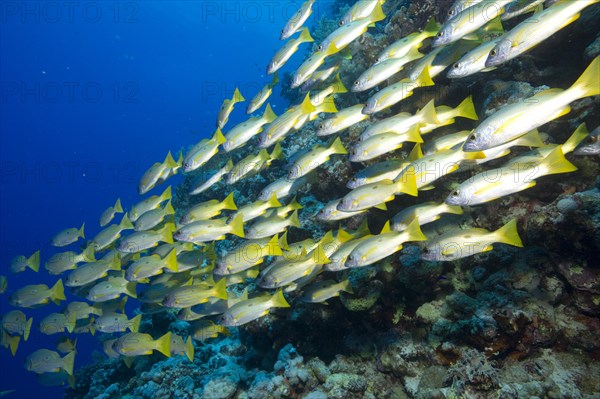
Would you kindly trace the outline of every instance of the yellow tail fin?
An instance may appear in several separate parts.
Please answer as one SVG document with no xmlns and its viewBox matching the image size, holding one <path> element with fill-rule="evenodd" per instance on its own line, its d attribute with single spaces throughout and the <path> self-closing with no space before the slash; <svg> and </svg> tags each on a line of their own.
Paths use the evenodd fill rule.
<svg viewBox="0 0 600 399">
<path fill-rule="evenodd" d="M 309 31 L 308 28 L 305 27 L 302 31 L 297 40 L 298 40 L 298 43 L 305 43 L 314 42 L 314 40 Z"/>
<path fill-rule="evenodd" d="M 331 261 L 325 252 L 323 246 L 324 245 L 320 243 L 311 253 L 310 256 L 314 262 L 314 263 L 318 265 L 322 265 L 331 263 Z"/>
<path fill-rule="evenodd" d="M 280 80 L 279 81 L 279 76 L 277 70 L 274 75 L 271 84 L 270 82 L 270 87 L 272 88 L 278 84 Z"/>
<path fill-rule="evenodd" d="M 121 201 L 119 197 L 116 201 L 115 205 L 114 205 L 113 209 L 115 213 L 123 213 L 124 211 L 122 207 Z"/>
<path fill-rule="evenodd" d="M 380 233 L 380 234 L 384 234 L 392 231 L 390 225 L 390 221 L 388 220 L 384 225 Z"/>
<path fill-rule="evenodd" d="M 283 294 L 283 290 L 279 289 L 272 297 L 271 299 L 271 303 L 273 307 L 287 308 L 290 307 L 289 303 L 288 303 Z"/>
<path fill-rule="evenodd" d="M 69 352 L 63 359 L 63 364 L 62 368 L 68 375 L 72 376 L 73 374 L 74 363 L 75 357 L 75 352 Z"/>
<path fill-rule="evenodd" d="M 155 341 L 156 346 L 155 347 L 156 350 L 160 352 L 164 355 L 168 357 L 171 357 L 171 353 L 170 349 L 172 334 L 171 332 L 168 332 L 161 337 Z"/>
<path fill-rule="evenodd" d="M 439 119 L 436 111 L 434 99 L 433 99 L 427 103 L 425 107 L 418 112 L 421 116 L 421 122 L 425 124 L 436 124 L 436 125 L 441 123 Z"/>
<path fill-rule="evenodd" d="M 450 205 L 443 203 L 444 208 L 443 208 L 445 213 L 456 214 L 458 214 L 459 215 L 464 213 L 462 207 L 454 205 Z"/>
<path fill-rule="evenodd" d="M 245 99 L 242 95 L 238 88 L 236 88 L 232 100 L 234 104 L 236 103 L 245 101 Z"/>
<path fill-rule="evenodd" d="M 66 317 L 66 324 L 65 326 L 68 332 L 71 333 L 72 333 L 76 326 L 76 320 L 77 322 L 76 315 L 77 317 L 76 313 L 72 312 L 69 312 Z"/>
<path fill-rule="evenodd" d="M 303 114 L 310 114 L 316 111 L 315 107 L 312 103 L 310 97 L 310 93 L 307 93 L 306 97 L 305 98 L 300 106 L 301 109 Z"/>
<path fill-rule="evenodd" d="M 397 192 L 401 192 L 409 195 L 417 197 L 418 193 L 415 170 L 413 166 L 409 166 L 406 171 L 406 172 L 401 175 L 398 181 L 395 182 L 397 187 Z"/>
<path fill-rule="evenodd" d="M 354 289 L 353 291 L 352 285 L 349 279 L 347 279 L 342 282 L 341 289 L 343 291 L 352 294 L 354 294 Z"/>
<path fill-rule="evenodd" d="M 413 142 L 418 143 L 422 143 L 424 142 L 422 137 L 420 133 L 420 126 L 418 125 L 414 125 L 414 126 L 404 133 L 405 139 L 405 141 Z"/>
<path fill-rule="evenodd" d="M 125 230 L 130 230 L 134 229 L 134 226 L 127 215 L 128 214 L 125 214 L 122 219 L 120 223 L 120 228 L 122 231 Z"/>
<path fill-rule="evenodd" d="M 130 282 L 126 284 L 125 289 L 125 294 L 133 298 L 137 298 L 136 288 L 137 284 L 136 282 Z"/>
<path fill-rule="evenodd" d="M 84 222 L 80 228 L 78 233 L 80 238 L 85 238 L 84 232 L 85 222 Z"/>
<path fill-rule="evenodd" d="M 333 150 L 333 154 L 339 154 L 343 155 L 348 153 L 344 146 L 339 137 L 337 137 L 333 142 L 330 147 L 331 150 Z"/>
<path fill-rule="evenodd" d="M 191 336 L 189 336 L 185 344 L 185 353 L 186 357 L 191 361 L 189 362 L 193 362 L 194 358 L 194 348 L 193 341 Z"/>
<path fill-rule="evenodd" d="M 66 298 L 64 294 L 64 288 L 63 283 L 61 279 L 59 279 L 51 289 L 50 292 L 50 298 L 54 303 L 58 304 L 62 300 L 66 300 Z"/>
<path fill-rule="evenodd" d="M 264 248 L 261 253 L 262 256 L 281 256 L 283 253 L 281 248 L 279 244 L 279 239 L 278 235 L 274 235 L 269 241 Z"/>
<path fill-rule="evenodd" d="M 419 222 L 418 221 L 418 217 L 413 219 L 413 221 L 409 224 L 404 232 L 406 232 L 408 236 L 407 242 L 408 241 L 426 241 L 427 237 L 422 233 Z"/>
<path fill-rule="evenodd" d="M 27 259 L 27 266 L 34 271 L 37 272 L 39 271 L 40 261 L 40 250 L 38 250 Z"/>
<path fill-rule="evenodd" d="M 135 357 L 123 357 L 123 362 L 126 366 L 127 368 L 131 368 L 132 365 L 135 360 Z"/>
<path fill-rule="evenodd" d="M 298 216 L 298 212 L 296 209 L 292 214 L 289 219 L 289 225 L 294 227 L 301 228 L 301 223 Z"/>
<path fill-rule="evenodd" d="M 378 22 L 383 20 L 387 17 L 384 13 L 380 2 L 378 2 L 370 16 L 369 19 L 372 23 Z"/>
<path fill-rule="evenodd" d="M 590 134 L 585 123 L 581 123 L 578 127 L 574 132 L 568 139 L 561 147 L 562 148 L 563 156 L 575 150 L 575 148 Z"/>
<path fill-rule="evenodd" d="M 17 351 L 19 344 L 20 340 L 20 336 L 13 336 L 15 337 L 10 336 L 6 333 L 7 338 L 9 347 L 12 355 L 14 357 Z"/>
<path fill-rule="evenodd" d="M 498 242 L 504 243 L 510 245 L 519 247 L 523 247 L 523 244 L 519 236 L 517 228 L 517 223 L 516 219 L 512 219 L 505 225 L 493 233 Z"/>
<path fill-rule="evenodd" d="M 166 216 L 170 215 L 174 215 L 175 213 L 175 211 L 172 205 L 171 201 L 170 200 L 164 208 L 163 211 L 164 211 L 164 215 Z"/>
<path fill-rule="evenodd" d="M 228 210 L 238 210 L 238 209 L 234 201 L 234 193 L 232 192 L 223 200 L 222 205 L 223 209 Z"/>
<path fill-rule="evenodd" d="M 227 286 L 226 284 L 227 282 L 226 278 L 223 278 L 217 282 L 213 288 L 213 296 L 220 299 L 226 300 L 228 299 Z"/>
<path fill-rule="evenodd" d="M 169 151 L 163 163 L 166 167 L 171 169 L 179 167 L 178 163 L 176 162 L 172 156 L 171 152 Z"/>
<path fill-rule="evenodd" d="M 83 260 L 86 262 L 94 262 L 96 261 L 95 254 L 95 249 L 94 245 L 88 245 L 85 249 L 82 254 L 83 256 Z"/>
<path fill-rule="evenodd" d="M 289 246 L 287 238 L 287 231 L 285 231 L 283 235 L 279 238 L 278 242 L 279 246 L 282 250 L 289 250 Z"/>
<path fill-rule="evenodd" d="M 424 29 L 423 32 L 426 36 L 426 37 L 430 37 L 435 36 L 438 32 L 440 28 L 440 24 L 436 23 L 435 17 L 432 17 L 427 23 L 427 24 Z"/>
<path fill-rule="evenodd" d="M 270 155 L 270 161 L 281 159 L 283 156 L 283 151 L 280 144 L 278 143 L 277 143 L 274 148 L 271 154 Z"/>
<path fill-rule="evenodd" d="M 431 86 L 435 85 L 435 84 L 431 77 L 430 70 L 430 66 L 428 65 L 423 68 L 423 69 L 420 74 L 414 82 L 417 86 L 418 87 L 422 87 Z"/>
<path fill-rule="evenodd" d="M 165 267 L 170 270 L 176 273 L 178 272 L 177 252 L 175 248 L 173 248 L 165 258 Z"/>
<path fill-rule="evenodd" d="M 169 244 L 173 244 L 173 232 L 175 231 L 175 227 L 174 223 L 167 223 L 163 228 L 158 231 L 161 241 L 165 242 Z"/>
<path fill-rule="evenodd" d="M 272 208 L 281 207 L 282 205 L 275 195 L 275 193 L 274 192 L 268 201 L 267 200 L 268 208 Z"/>
<path fill-rule="evenodd" d="M 339 93 L 337 94 L 346 93 L 349 91 L 347 89 L 341 80 L 340 75 L 341 74 L 337 73 L 332 84 L 333 88 L 333 93 Z"/>
<path fill-rule="evenodd" d="M 457 106 L 454 110 L 454 117 L 461 117 L 473 120 L 477 120 L 479 119 L 475 109 L 475 106 L 473 100 L 472 95 L 470 95 Z"/>
<path fill-rule="evenodd" d="M 168 186 L 161 195 L 160 198 L 160 202 L 166 201 L 171 199 L 172 197 L 172 187 L 170 186 Z"/>
<path fill-rule="evenodd" d="M 136 316 L 130 320 L 129 319 L 130 324 L 129 328 L 130 332 L 136 333 L 139 331 L 140 323 L 141 325 L 142 314 L 139 314 Z"/>
<path fill-rule="evenodd" d="M 217 128 L 217 129 L 213 137 L 213 139 L 219 146 L 227 141 L 226 137 L 223 134 L 220 128 Z"/>
<path fill-rule="evenodd" d="M 239 213 L 229 224 L 230 228 L 230 233 L 239 237 L 243 238 L 245 237 L 244 230 L 243 214 Z"/>
<path fill-rule="evenodd" d="M 265 111 L 262 117 L 263 121 L 267 122 L 265 123 L 270 123 L 274 121 L 277 117 L 277 116 L 272 109 L 269 103 L 268 103 L 265 109 Z"/>
<path fill-rule="evenodd" d="M 597 56 L 586 69 L 577 81 L 573 85 L 569 90 L 574 89 L 580 90 L 581 92 L 578 98 L 583 98 L 585 97 L 599 95 L 600 93 L 600 56 Z"/>
<path fill-rule="evenodd" d="M 25 328 L 23 333 L 23 337 L 24 341 L 27 341 L 29 337 L 31 329 L 33 318 L 29 318 L 26 322 Z"/>
<path fill-rule="evenodd" d="M 572 172 L 577 170 L 577 167 L 571 163 L 564 157 L 561 146 L 558 146 L 544 158 L 541 162 L 540 166 L 544 167 L 547 171 L 544 175 L 556 174 Z"/>
</svg>

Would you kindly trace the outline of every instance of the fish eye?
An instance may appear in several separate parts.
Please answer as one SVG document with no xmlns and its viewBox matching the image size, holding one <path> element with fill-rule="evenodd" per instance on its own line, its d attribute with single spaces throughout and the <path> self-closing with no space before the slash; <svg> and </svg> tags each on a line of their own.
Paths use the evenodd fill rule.
<svg viewBox="0 0 600 399">
<path fill-rule="evenodd" d="M 450 16 L 454 15 L 455 11 L 452 9 L 451 8 L 448 12 L 449 17 Z"/>
<path fill-rule="evenodd" d="M 458 62 L 454 64 L 453 67 L 455 69 L 459 69 L 460 67 L 460 62 L 459 64 Z"/>
<path fill-rule="evenodd" d="M 322 51 L 323 49 L 323 45 L 319 45 L 318 47 L 318 51 Z"/>
<path fill-rule="evenodd" d="M 455 197 L 459 196 L 460 193 L 459 190 L 455 190 L 452 194 L 452 196 L 456 196 Z"/>
<path fill-rule="evenodd" d="M 470 142 L 471 141 L 475 141 L 476 137 L 475 134 L 471 134 L 469 137 Z"/>
<path fill-rule="evenodd" d="M 319 127 L 319 129 L 324 129 L 324 125 L 322 124 L 320 124 Z"/>
<path fill-rule="evenodd" d="M 338 25 L 340 26 L 340 27 L 344 25 L 345 22 L 343 20 L 341 21 L 340 21 Z"/>
<path fill-rule="evenodd" d="M 444 36 L 444 32 L 442 31 L 441 31 L 437 33 L 437 37 L 440 38 Z"/>
<path fill-rule="evenodd" d="M 359 84 L 359 81 L 355 81 L 354 84 L 354 86 L 359 86 L 360 82 Z"/>
<path fill-rule="evenodd" d="M 493 49 L 490 53 L 491 56 L 496 56 L 498 51 L 496 50 L 498 49 Z"/>
</svg>

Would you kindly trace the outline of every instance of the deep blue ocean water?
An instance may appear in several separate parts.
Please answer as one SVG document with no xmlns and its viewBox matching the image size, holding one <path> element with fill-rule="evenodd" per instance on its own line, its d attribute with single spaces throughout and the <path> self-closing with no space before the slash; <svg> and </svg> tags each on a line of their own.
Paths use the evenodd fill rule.
<svg viewBox="0 0 600 399">
<path fill-rule="evenodd" d="M 279 31 L 301 2 L 286 1 L 82 1 L 67 2 L 35 1 L 1 1 L 0 6 L 0 213 L 0 273 L 9 277 L 8 293 L 0 297 L 0 314 L 8 311 L 7 296 L 17 288 L 27 284 L 53 284 L 58 279 L 43 270 L 12 275 L 8 270 L 9 261 L 18 254 L 28 255 L 40 248 L 43 261 L 58 250 L 49 246 L 50 238 L 60 230 L 86 223 L 86 238 L 90 239 L 99 231 L 98 216 L 120 196 L 125 208 L 140 200 L 136 188 L 140 176 L 152 163 L 163 160 L 168 150 L 177 151 L 213 134 L 217 112 L 223 100 L 231 97 L 236 85 L 248 99 L 272 79 L 264 72 L 268 61 L 280 46 Z M 22 342 L 14 359 L 5 348 L 0 348 L 0 391 L 14 389 L 18 398 L 62 398 L 62 387 L 41 387 L 23 366 L 26 356 L 40 348 L 54 349 L 60 335 L 42 336 L 36 325 L 47 313 L 62 311 L 63 306 L 50 305 L 37 309 L 24 311 L 35 318 L 29 342 Z M 97 338 L 78 334 L 76 368 L 92 361 L 91 352 L 100 349 Z M 287 105 L 276 90 L 270 101 L 278 115 Z M 244 120 L 246 104 L 241 104 L 234 113 L 228 127 Z M 281 72 L 290 71 L 302 60 L 303 48 Z M 308 24 L 321 15 L 317 8 Z M 66 290 L 68 301 L 77 299 Z M 79 250 L 78 244 L 62 250 Z M 151 191 L 154 195 L 166 186 Z"/>
</svg>

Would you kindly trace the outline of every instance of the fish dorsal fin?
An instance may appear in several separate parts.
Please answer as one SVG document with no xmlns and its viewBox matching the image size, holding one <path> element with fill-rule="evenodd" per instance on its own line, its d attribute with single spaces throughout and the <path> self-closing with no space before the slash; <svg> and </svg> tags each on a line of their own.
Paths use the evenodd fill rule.
<svg viewBox="0 0 600 399">
<path fill-rule="evenodd" d="M 380 234 L 382 234 L 387 233 L 392 231 L 390 225 L 390 221 L 388 220 L 383 227 Z"/>
</svg>

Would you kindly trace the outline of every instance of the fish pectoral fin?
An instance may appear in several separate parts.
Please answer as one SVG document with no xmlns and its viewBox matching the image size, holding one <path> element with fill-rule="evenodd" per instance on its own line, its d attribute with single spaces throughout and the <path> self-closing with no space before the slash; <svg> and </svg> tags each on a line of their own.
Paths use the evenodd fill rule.
<svg viewBox="0 0 600 399">
<path fill-rule="evenodd" d="M 442 250 L 440 254 L 446 257 L 450 256 L 456 253 L 456 248 L 453 246 L 451 246 L 447 248 Z"/>
<path fill-rule="evenodd" d="M 420 188 L 419 189 L 419 190 L 424 191 L 432 190 L 436 188 L 432 185 L 428 185 Z"/>
<path fill-rule="evenodd" d="M 483 248 L 482 253 L 484 252 L 488 252 L 492 250 L 493 249 L 493 245 L 489 244 Z"/>
</svg>

